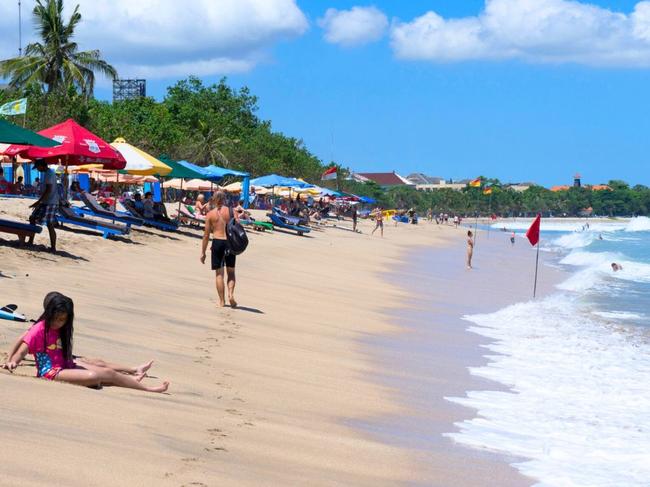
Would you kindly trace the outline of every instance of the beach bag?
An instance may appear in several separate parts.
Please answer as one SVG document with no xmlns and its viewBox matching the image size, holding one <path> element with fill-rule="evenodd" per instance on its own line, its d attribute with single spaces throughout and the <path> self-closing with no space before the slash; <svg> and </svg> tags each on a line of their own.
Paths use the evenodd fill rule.
<svg viewBox="0 0 650 487">
<path fill-rule="evenodd" d="M 248 238 L 245 230 L 241 224 L 237 222 L 234 216 L 232 207 L 229 207 L 230 218 L 226 225 L 226 235 L 228 243 L 228 253 L 234 255 L 238 255 L 244 252 L 248 245 Z"/>
</svg>

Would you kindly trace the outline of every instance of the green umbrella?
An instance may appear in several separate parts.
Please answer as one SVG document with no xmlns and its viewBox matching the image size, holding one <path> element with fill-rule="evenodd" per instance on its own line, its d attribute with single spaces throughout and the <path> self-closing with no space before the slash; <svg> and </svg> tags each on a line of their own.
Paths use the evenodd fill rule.
<svg viewBox="0 0 650 487">
<path fill-rule="evenodd" d="M 164 176 L 170 178 L 193 179 L 205 179 L 205 175 L 191 169 L 167 158 L 163 156 L 157 158 L 166 165 L 172 168 L 172 172 Z"/>
<path fill-rule="evenodd" d="M 182 185 L 183 179 L 205 179 L 205 175 L 193 170 L 192 169 L 172 160 L 165 156 L 160 156 L 158 159 L 166 165 L 172 168 L 172 172 L 166 175 L 167 177 L 172 178 L 181 178 L 181 195 L 179 195 L 178 208 L 178 218 L 180 218 L 181 199 L 182 191 Z"/>
<path fill-rule="evenodd" d="M 42 147 L 53 147 L 61 144 L 60 143 L 52 139 L 40 135 L 27 129 L 22 128 L 6 121 L 0 118 L 0 143 L 16 145 L 26 145 Z"/>
</svg>

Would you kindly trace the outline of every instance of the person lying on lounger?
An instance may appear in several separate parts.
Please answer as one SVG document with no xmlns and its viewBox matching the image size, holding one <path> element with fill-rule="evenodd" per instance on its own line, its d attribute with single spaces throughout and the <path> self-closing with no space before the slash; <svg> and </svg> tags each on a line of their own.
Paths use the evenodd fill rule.
<svg viewBox="0 0 650 487">
<path fill-rule="evenodd" d="M 128 367 L 108 363 L 100 359 L 86 359 L 72 355 L 72 344 L 74 309 L 72 299 L 57 292 L 48 293 L 44 301 L 44 312 L 32 327 L 20 337 L 12 349 L 6 363 L 1 366 L 12 373 L 29 352 L 34 355 L 37 371 L 37 377 L 79 385 L 95 387 L 103 385 L 111 385 L 141 390 L 149 392 L 165 392 L 170 384 L 166 381 L 157 386 L 146 386 L 142 382 L 153 361 L 137 367 Z"/>
</svg>

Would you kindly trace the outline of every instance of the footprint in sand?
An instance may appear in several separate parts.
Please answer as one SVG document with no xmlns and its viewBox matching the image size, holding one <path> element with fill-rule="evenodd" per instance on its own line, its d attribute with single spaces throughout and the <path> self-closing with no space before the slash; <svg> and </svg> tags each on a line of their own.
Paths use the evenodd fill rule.
<svg viewBox="0 0 650 487">
<path fill-rule="evenodd" d="M 225 411 L 230 414 L 240 416 L 243 414 L 238 411 L 239 410 L 233 409 L 226 409 Z"/>
</svg>

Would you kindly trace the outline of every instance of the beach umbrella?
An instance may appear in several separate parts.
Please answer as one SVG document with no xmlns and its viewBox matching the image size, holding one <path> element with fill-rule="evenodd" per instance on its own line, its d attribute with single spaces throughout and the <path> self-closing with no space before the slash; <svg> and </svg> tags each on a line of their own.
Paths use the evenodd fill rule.
<svg viewBox="0 0 650 487">
<path fill-rule="evenodd" d="M 273 187 L 277 186 L 284 187 L 292 187 L 303 188 L 311 185 L 303 181 L 296 179 L 282 176 L 275 174 L 272 174 L 260 177 L 251 180 L 250 184 L 254 186 L 269 187 Z"/>
<path fill-rule="evenodd" d="M 7 120 L 0 119 L 0 143 L 9 145 L 3 147 L 7 149 L 10 145 L 14 145 L 48 147 L 53 147 L 59 145 L 59 142 L 38 134 L 32 131 L 6 121 Z"/>
<path fill-rule="evenodd" d="M 213 183 L 204 180 L 198 179 L 193 179 L 185 182 L 185 189 L 189 191 L 213 191 Z"/>
<path fill-rule="evenodd" d="M 48 164 L 62 164 L 66 166 L 90 164 L 101 164 L 106 169 L 122 169 L 127 164 L 123 157 L 104 140 L 78 124 L 73 119 L 69 119 L 64 122 L 38 132 L 41 136 L 48 137 L 60 143 L 56 146 L 47 148 L 33 146 L 13 145 L 5 151 L 5 155 L 19 155 L 31 159 L 45 159 Z"/>
<path fill-rule="evenodd" d="M 110 145 L 122 155 L 126 162 L 123 172 L 128 174 L 137 175 L 152 175 L 156 174 L 161 176 L 165 176 L 171 172 L 172 168 L 162 162 L 149 154 L 136 147 L 129 144 L 122 138 L 116 138 Z"/>
</svg>

